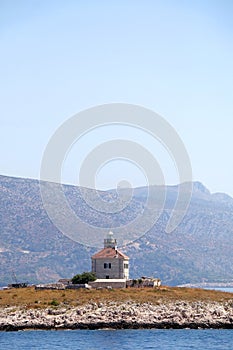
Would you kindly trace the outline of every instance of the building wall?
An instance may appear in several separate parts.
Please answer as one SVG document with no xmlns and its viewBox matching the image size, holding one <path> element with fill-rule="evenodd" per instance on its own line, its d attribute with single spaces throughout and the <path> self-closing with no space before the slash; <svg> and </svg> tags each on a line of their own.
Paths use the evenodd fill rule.
<svg viewBox="0 0 233 350">
<path fill-rule="evenodd" d="M 118 281 L 106 280 L 105 282 L 96 280 L 98 281 L 89 282 L 88 284 L 93 288 L 105 288 L 109 287 L 116 288 L 126 288 L 126 281 Z"/>
<path fill-rule="evenodd" d="M 126 279 L 128 280 L 129 278 L 129 262 L 128 260 L 124 260 L 123 263 L 123 273 Z"/>
<path fill-rule="evenodd" d="M 126 260 L 118 258 L 100 258 L 98 259 L 92 259 L 92 272 L 94 272 L 95 273 L 97 278 L 100 279 L 107 279 L 105 278 L 114 279 L 121 279 L 125 278 L 128 279 L 129 277 L 129 268 L 124 267 L 129 264 L 128 260 Z"/>
</svg>

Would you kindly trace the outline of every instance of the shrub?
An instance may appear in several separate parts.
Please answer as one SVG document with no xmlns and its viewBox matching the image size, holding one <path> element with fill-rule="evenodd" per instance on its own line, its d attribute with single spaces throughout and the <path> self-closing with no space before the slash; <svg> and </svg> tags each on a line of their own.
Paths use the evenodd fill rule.
<svg viewBox="0 0 233 350">
<path fill-rule="evenodd" d="M 55 299 L 53 299 L 50 303 L 50 305 L 54 306 L 58 306 L 59 304 L 59 302 Z"/>
<path fill-rule="evenodd" d="M 83 272 L 82 274 L 78 274 L 73 277 L 72 280 L 72 284 L 83 284 L 87 283 L 91 281 L 95 281 L 96 279 L 96 277 L 94 273 L 90 272 Z"/>
</svg>

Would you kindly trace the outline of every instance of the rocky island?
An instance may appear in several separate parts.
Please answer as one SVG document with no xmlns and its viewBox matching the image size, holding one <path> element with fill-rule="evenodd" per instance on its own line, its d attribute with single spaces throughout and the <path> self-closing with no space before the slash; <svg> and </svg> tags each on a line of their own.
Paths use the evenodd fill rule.
<svg viewBox="0 0 233 350">
<path fill-rule="evenodd" d="M 90 329 L 113 328 L 117 329 L 126 328 L 233 328 L 233 294 L 229 293 L 197 289 L 183 288 L 162 287 L 157 289 L 144 288 L 136 290 L 131 289 L 113 290 L 82 290 L 50 291 L 36 291 L 32 288 L 0 291 L 0 331 L 11 331 L 31 329 Z"/>
</svg>

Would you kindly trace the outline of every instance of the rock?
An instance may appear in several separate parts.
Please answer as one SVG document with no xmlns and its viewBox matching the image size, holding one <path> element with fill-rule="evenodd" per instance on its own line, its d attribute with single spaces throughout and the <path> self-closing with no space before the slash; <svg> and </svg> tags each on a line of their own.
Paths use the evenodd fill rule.
<svg viewBox="0 0 233 350">
<path fill-rule="evenodd" d="M 179 302 L 169 303 L 165 305 L 162 303 L 154 305 L 150 303 L 144 303 L 140 304 L 129 301 L 125 303 L 108 302 L 110 303 L 93 303 L 85 305 L 81 307 L 62 307 L 37 310 L 27 310 L 20 308 L 13 312 L 8 308 L 0 310 L 0 330 L 34 329 L 63 329 L 69 329 L 85 328 L 94 329 L 106 327 L 119 328 L 141 328 L 145 327 L 166 328 L 211 328 L 209 327 L 218 328 L 233 328 L 233 317 L 232 302 L 222 304 L 214 302 L 197 302 L 193 303 L 183 302 Z"/>
</svg>

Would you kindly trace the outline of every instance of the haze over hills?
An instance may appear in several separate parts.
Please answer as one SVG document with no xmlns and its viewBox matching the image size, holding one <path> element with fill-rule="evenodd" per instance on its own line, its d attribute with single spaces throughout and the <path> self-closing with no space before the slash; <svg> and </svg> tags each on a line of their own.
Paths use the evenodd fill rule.
<svg viewBox="0 0 233 350">
<path fill-rule="evenodd" d="M 124 251 L 130 258 L 130 277 L 153 276 L 161 278 L 164 284 L 174 285 L 184 283 L 197 283 L 202 281 L 217 282 L 224 282 L 233 281 L 233 260 L 232 256 L 233 238 L 233 200 L 230 196 L 221 193 L 211 194 L 200 182 L 194 182 L 192 197 L 189 208 L 183 220 L 174 232 L 170 234 L 165 233 L 166 226 L 177 196 L 178 186 L 167 186 L 166 200 L 164 209 L 158 221 L 145 235 L 125 247 Z M 18 280 L 34 283 L 55 281 L 62 277 L 69 277 L 79 272 L 90 270 L 90 257 L 97 250 L 75 242 L 62 234 L 51 222 L 42 204 L 38 180 L 0 176 L 0 194 L 1 198 L 0 207 L 0 286 L 12 282 L 12 273 L 16 274 Z M 111 224 L 124 226 L 127 221 L 135 218 L 143 206 L 147 195 L 147 188 L 143 187 L 135 189 L 133 198 L 128 207 L 119 213 L 111 214 L 97 213 L 86 204 L 81 195 L 82 191 L 93 191 L 63 184 L 64 191 L 71 206 L 76 213 L 83 220 L 99 227 L 106 227 Z M 115 190 L 106 191 L 99 194 L 110 201 L 116 194 Z M 156 192 L 159 196 L 161 188 L 157 187 Z"/>
</svg>

